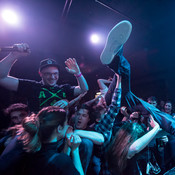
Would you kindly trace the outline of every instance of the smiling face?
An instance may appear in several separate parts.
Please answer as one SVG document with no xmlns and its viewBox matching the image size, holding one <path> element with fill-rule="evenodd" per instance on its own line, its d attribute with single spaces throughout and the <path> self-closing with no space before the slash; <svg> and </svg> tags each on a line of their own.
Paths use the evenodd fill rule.
<svg viewBox="0 0 175 175">
<path fill-rule="evenodd" d="M 168 103 L 165 103 L 164 109 L 166 113 L 171 114 L 172 108 L 172 104 L 170 102 L 166 102 Z"/>
<path fill-rule="evenodd" d="M 53 66 L 51 66 L 43 68 L 41 72 L 40 73 L 40 77 L 41 77 L 44 84 L 44 85 L 55 86 L 58 80 L 59 76 L 59 72 L 58 68 Z"/>
<path fill-rule="evenodd" d="M 80 110 L 76 113 L 75 124 L 76 129 L 85 129 L 87 126 L 90 119 L 89 116 L 89 111 L 86 109 L 78 109 Z"/>
</svg>

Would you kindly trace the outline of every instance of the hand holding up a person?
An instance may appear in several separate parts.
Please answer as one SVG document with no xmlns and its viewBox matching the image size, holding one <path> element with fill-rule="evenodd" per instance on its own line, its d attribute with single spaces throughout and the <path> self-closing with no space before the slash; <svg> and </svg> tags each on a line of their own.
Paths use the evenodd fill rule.
<svg viewBox="0 0 175 175">
<path fill-rule="evenodd" d="M 53 106 L 57 106 L 63 109 L 67 107 L 69 103 L 66 99 L 61 99 L 63 100 L 60 100 L 53 104 Z"/>
<path fill-rule="evenodd" d="M 157 127 L 159 127 L 160 128 L 159 124 L 156 122 L 152 116 L 151 114 L 150 117 L 150 123 L 149 123 L 152 128 Z"/>
<path fill-rule="evenodd" d="M 81 143 L 81 139 L 78 135 L 71 133 L 70 133 L 66 135 L 67 143 L 69 147 L 70 147 L 72 152 L 77 148 L 78 148 Z"/>
</svg>

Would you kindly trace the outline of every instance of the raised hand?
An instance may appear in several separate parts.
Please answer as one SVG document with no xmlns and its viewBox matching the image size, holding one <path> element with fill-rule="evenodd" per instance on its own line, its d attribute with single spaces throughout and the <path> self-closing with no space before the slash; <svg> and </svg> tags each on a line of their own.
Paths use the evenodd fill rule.
<svg viewBox="0 0 175 175">
<path fill-rule="evenodd" d="M 66 60 L 65 63 L 67 67 L 66 68 L 67 71 L 72 74 L 79 74 L 80 73 L 80 69 L 77 63 L 75 58 L 71 59 L 73 58 L 70 58 Z"/>
<path fill-rule="evenodd" d="M 13 57 L 18 58 L 26 56 L 28 56 L 31 52 L 29 48 L 29 45 L 26 43 L 21 43 L 19 44 L 14 44 L 13 47 L 17 48 L 18 51 L 15 51 L 10 53 Z"/>
</svg>

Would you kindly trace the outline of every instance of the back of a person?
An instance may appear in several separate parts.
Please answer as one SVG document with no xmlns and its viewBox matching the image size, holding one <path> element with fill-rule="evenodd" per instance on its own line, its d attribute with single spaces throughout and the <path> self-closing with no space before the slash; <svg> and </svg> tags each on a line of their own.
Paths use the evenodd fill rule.
<svg viewBox="0 0 175 175">
<path fill-rule="evenodd" d="M 75 175 L 73 174 L 77 175 L 79 174 L 75 167 L 74 166 L 72 161 L 70 157 L 65 154 L 61 153 L 57 153 L 56 148 L 55 150 L 56 143 L 49 143 L 49 144 L 39 151 L 39 152 L 31 154 L 28 157 L 28 159 L 26 163 L 26 167 L 24 171 L 24 174 L 27 175 Z"/>
</svg>

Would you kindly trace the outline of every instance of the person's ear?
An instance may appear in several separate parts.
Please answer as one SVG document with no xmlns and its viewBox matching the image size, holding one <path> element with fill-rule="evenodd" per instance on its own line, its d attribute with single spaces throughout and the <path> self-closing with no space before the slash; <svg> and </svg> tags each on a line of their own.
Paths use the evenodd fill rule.
<svg viewBox="0 0 175 175">
<path fill-rule="evenodd" d="M 60 125 L 57 127 L 57 132 L 60 133 L 61 133 L 64 127 Z"/>
<path fill-rule="evenodd" d="M 39 75 L 42 79 L 42 74 L 39 70 L 38 73 Z"/>
</svg>

